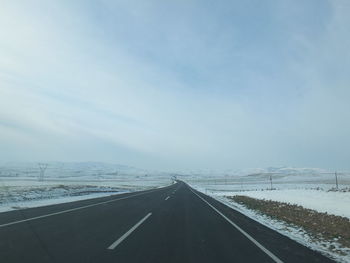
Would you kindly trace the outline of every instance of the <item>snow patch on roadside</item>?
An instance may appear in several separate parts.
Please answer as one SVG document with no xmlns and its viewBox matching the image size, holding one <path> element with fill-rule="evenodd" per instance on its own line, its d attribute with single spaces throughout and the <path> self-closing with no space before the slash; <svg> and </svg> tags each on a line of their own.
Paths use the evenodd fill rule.
<svg viewBox="0 0 350 263">
<path fill-rule="evenodd" d="M 21 209 L 31 208 L 45 206 L 58 204 L 72 202 L 102 197 L 125 193 L 126 192 L 121 192 L 117 193 L 98 193 L 88 194 L 80 196 L 75 196 L 57 197 L 53 199 L 45 199 L 39 200 L 25 201 L 9 203 L 0 206 L 0 212 L 4 212 Z"/>
<path fill-rule="evenodd" d="M 12 210 L 43 206 L 63 203 L 95 198 L 130 192 L 130 190 L 121 189 L 110 187 L 82 186 L 71 186 L 57 185 L 59 186 L 41 187 L 21 187 L 12 188 L 11 191 L 0 191 L 0 212 L 10 211 Z"/>
</svg>

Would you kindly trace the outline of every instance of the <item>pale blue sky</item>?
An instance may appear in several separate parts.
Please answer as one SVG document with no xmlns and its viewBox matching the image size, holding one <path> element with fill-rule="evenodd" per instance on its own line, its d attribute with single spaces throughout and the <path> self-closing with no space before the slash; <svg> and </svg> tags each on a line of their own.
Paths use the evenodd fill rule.
<svg viewBox="0 0 350 263">
<path fill-rule="evenodd" d="M 22 1 L 6 0 L 1 3 L 0 22 L 0 161 L 84 161 L 88 160 L 114 162 L 149 168 L 170 169 L 203 168 L 238 168 L 280 165 L 318 167 L 341 169 L 349 169 L 350 143 L 350 52 L 350 2 L 346 0 L 296 0 L 206 1 L 201 0 L 157 1 L 38 1 Z"/>
</svg>

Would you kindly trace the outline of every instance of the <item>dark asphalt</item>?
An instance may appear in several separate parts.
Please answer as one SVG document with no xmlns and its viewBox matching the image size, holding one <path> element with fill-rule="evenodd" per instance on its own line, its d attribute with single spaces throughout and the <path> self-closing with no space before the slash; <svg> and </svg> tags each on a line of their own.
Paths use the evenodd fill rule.
<svg viewBox="0 0 350 263">
<path fill-rule="evenodd" d="M 36 208 L 0 213 L 0 262 L 6 263 L 15 262 L 33 262 L 37 263 L 46 262 L 66 263 L 73 262 L 148 262 L 153 263 L 164 262 L 218 262 L 222 263 L 227 262 L 276 262 L 268 254 L 273 255 L 283 262 L 334 262 L 329 259 L 260 224 L 238 212 L 205 195 L 190 189 L 185 183 L 179 183 L 160 189 L 120 195 Z M 269 252 L 266 253 L 243 234 L 199 197 L 195 193 L 203 198 L 265 248 Z M 114 242 L 120 238 L 149 213 L 153 213 L 118 245 L 113 249 L 108 249 Z M 26 219 L 31 219 L 9 225 L 5 224 Z M 56 213 L 68 209 L 73 209 L 62 213 Z M 77 210 L 72 210 L 79 207 L 84 207 Z M 53 214 L 46 217 L 41 217 L 49 214 Z"/>
</svg>

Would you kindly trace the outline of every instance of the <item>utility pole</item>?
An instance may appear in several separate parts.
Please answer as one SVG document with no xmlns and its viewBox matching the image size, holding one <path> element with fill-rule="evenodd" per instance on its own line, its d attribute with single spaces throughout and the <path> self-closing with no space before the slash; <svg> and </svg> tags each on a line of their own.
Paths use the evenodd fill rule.
<svg viewBox="0 0 350 263">
<path fill-rule="evenodd" d="M 271 174 L 270 177 L 269 176 L 270 180 L 271 190 L 273 189 L 272 176 Z"/>
<path fill-rule="evenodd" d="M 44 177 L 45 171 L 48 165 L 47 163 L 38 163 L 38 164 L 40 171 L 39 177 L 39 181 L 43 181 L 44 179 Z"/>
<path fill-rule="evenodd" d="M 338 191 L 338 175 L 336 170 L 335 172 L 335 178 L 336 188 Z"/>
</svg>

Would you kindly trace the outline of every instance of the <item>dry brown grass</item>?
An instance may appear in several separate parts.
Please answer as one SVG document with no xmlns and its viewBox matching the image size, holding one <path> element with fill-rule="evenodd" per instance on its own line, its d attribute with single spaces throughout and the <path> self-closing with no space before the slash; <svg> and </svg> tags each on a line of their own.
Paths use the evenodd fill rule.
<svg viewBox="0 0 350 263">
<path fill-rule="evenodd" d="M 344 217 L 332 215 L 325 213 L 321 213 L 314 210 L 304 208 L 301 206 L 280 202 L 267 200 L 261 200 L 245 196 L 238 196 L 227 197 L 234 201 L 245 206 L 250 209 L 258 211 L 273 218 L 301 227 L 315 237 L 321 238 L 327 240 L 332 240 L 336 239 L 343 246 L 350 248 L 350 220 Z"/>
</svg>

